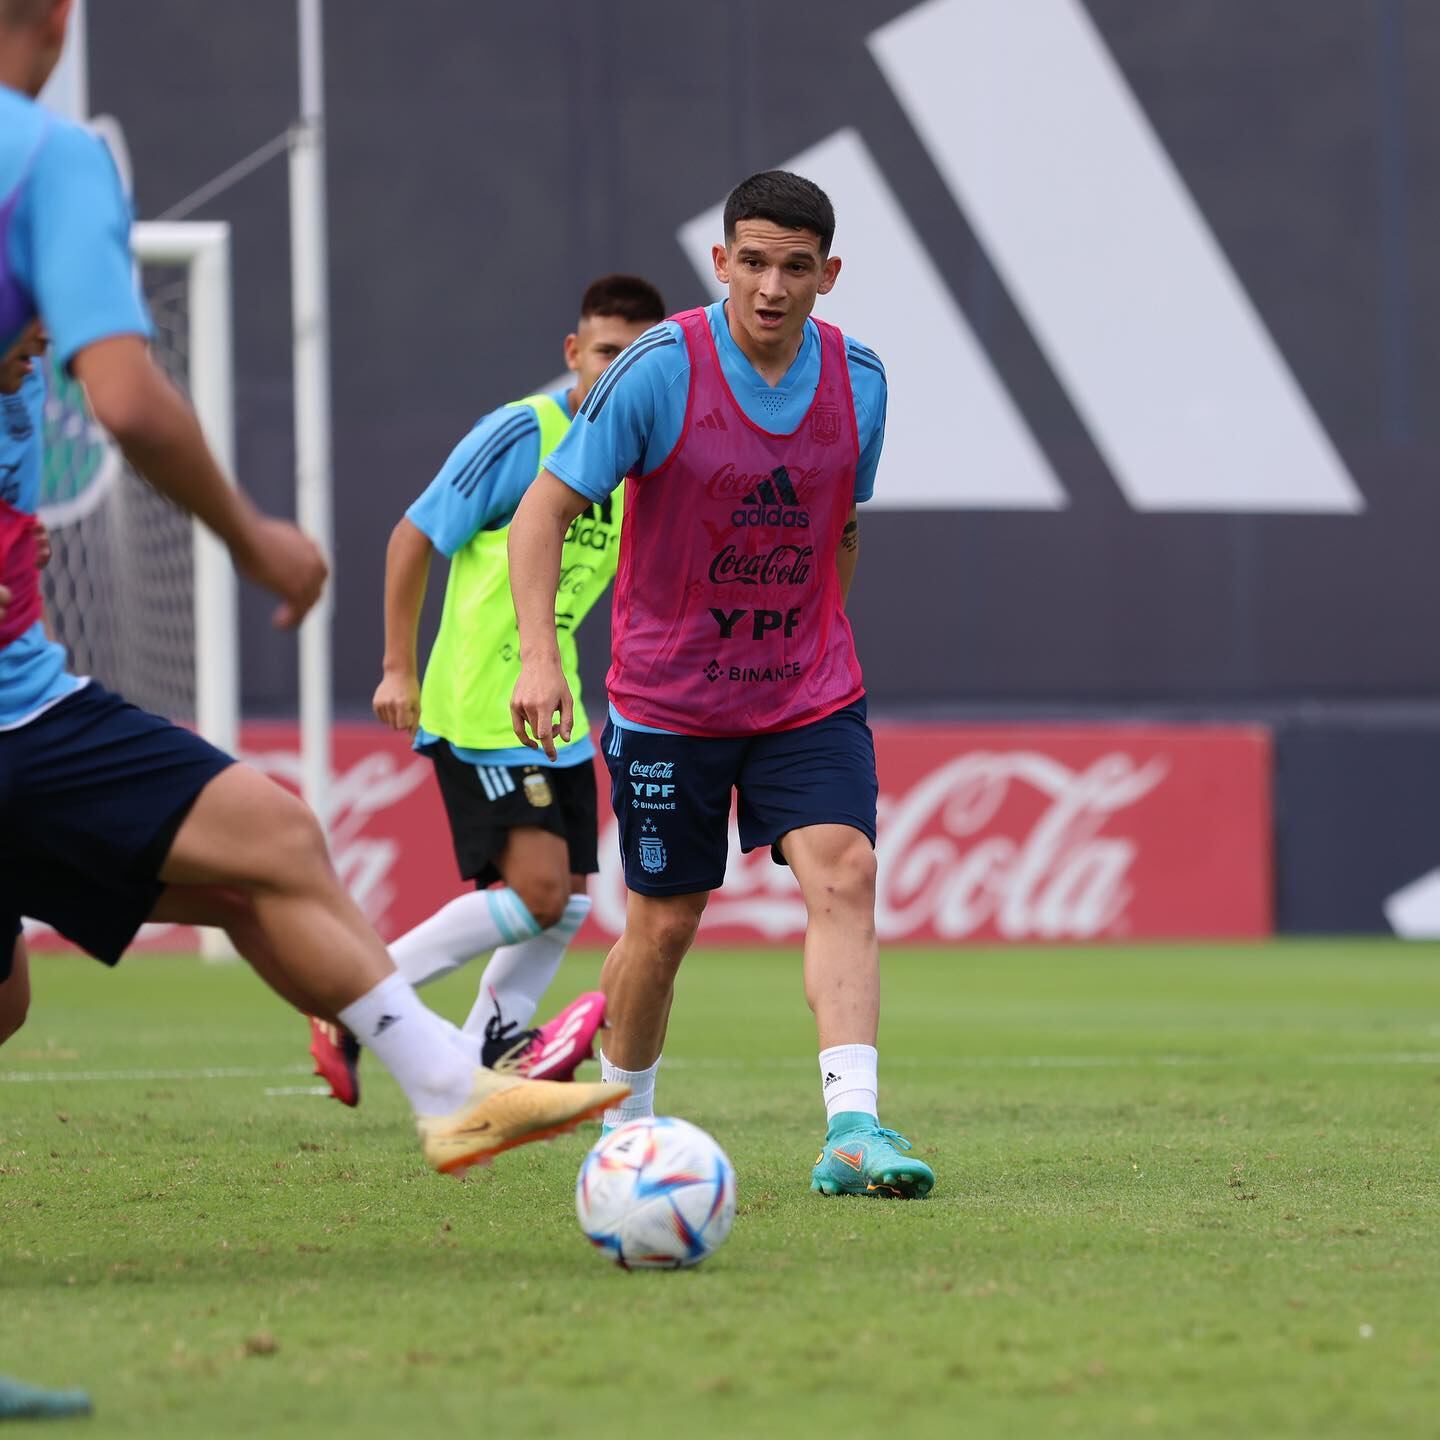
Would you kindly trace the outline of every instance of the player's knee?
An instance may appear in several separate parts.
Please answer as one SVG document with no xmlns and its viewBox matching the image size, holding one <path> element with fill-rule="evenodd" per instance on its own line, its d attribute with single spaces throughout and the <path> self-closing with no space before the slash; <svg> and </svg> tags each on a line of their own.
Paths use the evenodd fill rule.
<svg viewBox="0 0 1440 1440">
<path fill-rule="evenodd" d="M 865 837 L 857 832 L 853 841 L 846 844 L 827 868 L 824 884 L 827 892 L 836 901 L 854 910 L 873 912 L 876 888 L 877 866 L 875 852 Z"/>
<path fill-rule="evenodd" d="M 677 967 L 694 942 L 702 912 L 687 905 L 670 905 L 652 912 L 647 918 L 645 929 L 650 948 L 663 962 Z"/>
<path fill-rule="evenodd" d="M 0 1006 L 0 1045 L 6 1044 L 23 1026 L 28 1015 L 28 996 L 25 1001 L 15 1008 L 8 1005 Z"/>
<path fill-rule="evenodd" d="M 301 888 L 314 877 L 329 873 L 329 855 L 324 835 L 315 816 L 303 802 L 286 792 L 272 804 L 267 820 L 267 855 L 270 878 L 282 888 Z"/>
<path fill-rule="evenodd" d="M 559 923 L 563 917 L 570 895 L 569 876 L 536 875 L 520 877 L 511 886 L 542 930 L 546 930 Z"/>
<path fill-rule="evenodd" d="M 28 980 L 23 974 L 15 973 L 0 987 L 0 1046 L 7 1041 L 23 1027 L 28 1015 L 30 996 Z"/>
</svg>

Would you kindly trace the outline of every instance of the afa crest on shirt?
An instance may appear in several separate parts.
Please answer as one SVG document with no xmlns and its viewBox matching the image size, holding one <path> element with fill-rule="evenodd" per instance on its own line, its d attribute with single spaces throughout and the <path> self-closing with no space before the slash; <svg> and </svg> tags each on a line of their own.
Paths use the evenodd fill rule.
<svg viewBox="0 0 1440 1440">
<path fill-rule="evenodd" d="M 811 441 L 819 445 L 832 445 L 840 438 L 840 411 L 836 405 L 829 403 L 817 403 L 812 408 L 810 418 Z"/>
</svg>

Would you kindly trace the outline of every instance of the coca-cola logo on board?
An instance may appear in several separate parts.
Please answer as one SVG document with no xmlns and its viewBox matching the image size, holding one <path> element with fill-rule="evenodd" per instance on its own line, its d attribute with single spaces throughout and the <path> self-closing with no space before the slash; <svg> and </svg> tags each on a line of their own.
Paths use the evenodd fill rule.
<svg viewBox="0 0 1440 1440">
<path fill-rule="evenodd" d="M 1122 751 L 1105 754 L 1077 770 L 1038 751 L 982 752 L 963 754 L 931 771 L 902 794 L 882 794 L 879 813 L 876 925 L 881 940 L 897 941 L 925 931 L 957 940 L 991 928 L 1007 940 L 1084 940 L 1115 932 L 1132 897 L 1131 874 L 1138 848 L 1132 837 L 1101 832 L 1164 782 L 1170 763 L 1160 755 L 1141 763 Z M 744 856 L 732 821 L 726 881 L 707 907 L 707 924 L 750 929 L 771 940 L 800 933 L 806 924 L 805 907 L 790 870 L 772 864 L 767 848 Z M 613 825 L 601 845 L 602 869 L 595 891 L 595 919 L 617 935 L 625 923 L 625 891 Z M 1024 829 L 1006 823 L 999 812 L 1018 802 L 1033 819 Z"/>
</svg>

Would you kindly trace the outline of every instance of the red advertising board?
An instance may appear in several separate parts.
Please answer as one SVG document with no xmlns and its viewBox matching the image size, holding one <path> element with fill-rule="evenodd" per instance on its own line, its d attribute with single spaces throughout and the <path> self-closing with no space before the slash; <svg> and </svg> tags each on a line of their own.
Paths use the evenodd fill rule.
<svg viewBox="0 0 1440 1440">
<path fill-rule="evenodd" d="M 1271 748 L 1267 732 L 1243 727 L 1071 726 L 993 727 L 876 725 L 880 782 L 877 927 L 883 943 L 1033 942 L 1262 936 L 1272 931 Z M 425 917 L 461 889 L 430 764 L 375 725 L 341 724 L 335 730 L 335 775 L 329 819 L 336 864 L 348 886 L 387 940 Z M 792 877 L 763 851 L 742 856 L 733 827 L 727 883 L 707 908 L 702 943 L 792 943 L 803 934 L 804 909 Z M 609 943 L 623 924 L 625 893 L 608 806 L 602 798 L 601 874 L 591 883 L 596 907 L 580 943 Z M 297 733 L 293 725 L 247 724 L 242 749 L 249 762 L 286 784 L 298 784 Z M 193 946 L 192 932 L 154 930 L 145 937 L 149 944 Z"/>
</svg>

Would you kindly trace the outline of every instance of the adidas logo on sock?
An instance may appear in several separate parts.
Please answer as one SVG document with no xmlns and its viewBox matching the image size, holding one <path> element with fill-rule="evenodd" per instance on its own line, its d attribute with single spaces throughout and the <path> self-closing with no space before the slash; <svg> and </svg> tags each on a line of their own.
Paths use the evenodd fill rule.
<svg viewBox="0 0 1440 1440">
<path fill-rule="evenodd" d="M 386 1013 L 382 1015 L 379 1020 L 374 1031 L 374 1037 L 376 1038 L 389 1028 L 400 1020 L 400 1016 Z"/>
<path fill-rule="evenodd" d="M 833 1072 L 827 1072 L 823 1081 L 822 1089 L 828 1089 L 833 1083 L 839 1083 L 841 1077 Z"/>
<path fill-rule="evenodd" d="M 721 409 L 717 408 L 694 423 L 697 430 L 701 428 L 712 430 L 728 431 L 728 427 Z"/>
</svg>

